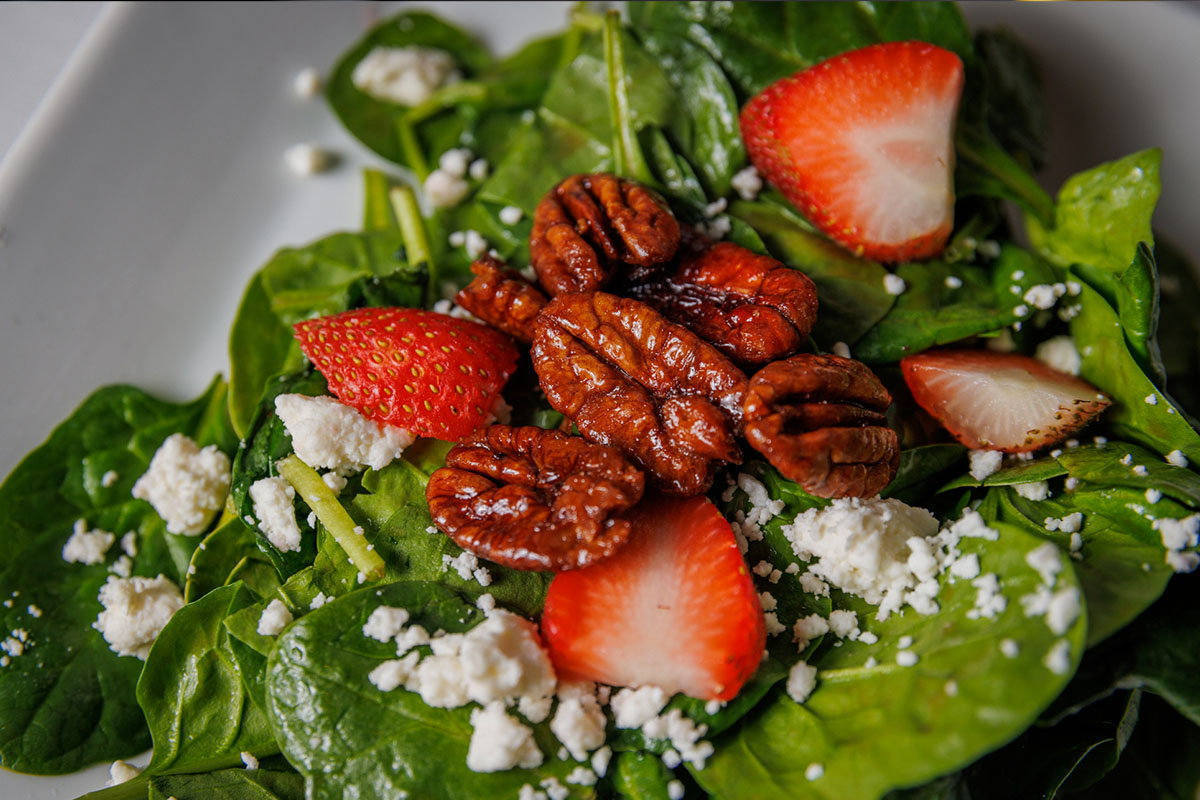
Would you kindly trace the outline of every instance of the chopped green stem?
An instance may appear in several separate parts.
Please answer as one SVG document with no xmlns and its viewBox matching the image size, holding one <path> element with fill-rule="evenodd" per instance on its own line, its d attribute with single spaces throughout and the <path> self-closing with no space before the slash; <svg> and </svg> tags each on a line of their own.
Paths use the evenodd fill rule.
<svg viewBox="0 0 1200 800">
<path fill-rule="evenodd" d="M 424 266 L 428 273 L 428 288 L 426 300 L 429 304 L 440 296 L 438 277 L 417 199 L 411 187 L 405 185 L 392 188 L 390 195 L 392 206 L 399 224 L 409 264 L 415 266 Z"/>
<path fill-rule="evenodd" d="M 489 91 L 487 85 L 474 81 L 460 81 L 448 85 L 438 90 L 426 101 L 410 109 L 404 116 L 404 120 L 410 127 L 414 126 L 445 109 L 467 104 L 480 104 L 487 100 Z"/>
<path fill-rule="evenodd" d="M 614 172 L 622 176 L 631 177 L 643 183 L 653 185 L 657 184 L 646 162 L 637 139 L 631 111 L 623 47 L 623 39 L 619 10 L 609 10 L 605 18 L 603 40 L 608 82 L 610 114 L 615 138 L 612 147 Z"/>
<path fill-rule="evenodd" d="M 364 230 L 375 231 L 394 230 L 398 225 L 391 207 L 389 194 L 390 188 L 390 182 L 387 176 L 381 171 L 373 169 L 365 169 L 363 173 L 364 187 L 364 213 L 363 226 Z"/>
<path fill-rule="evenodd" d="M 326 485 L 317 472 L 293 454 L 278 463 L 279 474 L 292 486 L 346 553 L 351 563 L 370 580 L 379 580 L 384 576 L 385 565 L 379 554 L 370 548 L 369 542 L 338 500 L 332 490 Z"/>
<path fill-rule="evenodd" d="M 396 131 L 405 162 L 411 169 L 422 184 L 428 176 L 430 171 L 416 134 L 414 124 L 405 117 L 396 121 Z"/>
<path fill-rule="evenodd" d="M 1033 175 L 1002 148 L 989 138 L 969 131 L 960 131 L 955 142 L 958 156 L 1006 186 L 1016 194 L 1022 205 L 1044 225 L 1050 228 L 1054 223 L 1054 202 L 1050 196 L 1037 182 Z"/>
</svg>

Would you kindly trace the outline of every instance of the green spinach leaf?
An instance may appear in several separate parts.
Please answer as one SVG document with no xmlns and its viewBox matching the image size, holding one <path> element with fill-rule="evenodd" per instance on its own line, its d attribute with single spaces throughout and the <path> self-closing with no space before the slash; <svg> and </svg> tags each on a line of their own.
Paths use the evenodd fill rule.
<svg viewBox="0 0 1200 800">
<path fill-rule="evenodd" d="M 24 652 L 0 672 L 0 765 L 24 772 L 50 774 L 70 772 L 91 763 L 130 756 L 145 749 L 150 740 L 133 692 L 144 662 L 134 657 L 119 657 L 92 625 L 102 608 L 96 596 L 123 551 L 115 542 L 102 564 L 64 563 L 60 555 L 76 520 L 84 519 L 89 527 L 114 533 L 117 539 L 133 531 L 138 549 L 130 561 L 132 575 L 165 575 L 180 585 L 199 537 L 173 536 L 149 503 L 131 498 L 131 489 L 164 439 L 176 431 L 192 435 L 202 444 L 228 445 L 225 386 L 218 378 L 196 401 L 185 404 L 166 403 L 130 386 L 105 387 L 94 393 L 0 484 L 0 524 L 5 532 L 5 558 L 0 573 L 0 593 L 7 602 L 0 612 L 5 631 L 27 630 Z M 115 482 L 103 480 L 110 470 L 118 475 Z"/>
</svg>

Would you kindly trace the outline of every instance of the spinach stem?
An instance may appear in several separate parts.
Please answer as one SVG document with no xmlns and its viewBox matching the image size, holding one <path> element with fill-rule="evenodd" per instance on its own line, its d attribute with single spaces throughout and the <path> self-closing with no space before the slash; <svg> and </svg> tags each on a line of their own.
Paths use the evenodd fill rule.
<svg viewBox="0 0 1200 800">
<path fill-rule="evenodd" d="M 428 275 L 427 303 L 431 303 L 440 296 L 437 272 L 416 196 L 411 187 L 403 185 L 391 189 L 390 196 L 393 210 L 398 221 L 408 260 L 410 265 L 417 266 L 425 265 Z"/>
<path fill-rule="evenodd" d="M 416 134 L 414 124 L 405 116 L 396 122 L 396 131 L 404 158 L 406 163 L 414 173 L 419 181 L 423 182 L 428 177 L 429 169 Z"/>
<path fill-rule="evenodd" d="M 614 133 L 614 140 L 612 146 L 614 172 L 619 175 L 633 178 L 645 184 L 653 185 L 657 184 L 646 162 L 637 140 L 637 134 L 633 123 L 623 46 L 623 37 L 619 10 L 607 11 L 604 23 L 603 42 L 608 82 L 610 115 Z"/>
<path fill-rule="evenodd" d="M 293 454 L 280 461 L 277 466 L 281 476 L 292 486 L 346 553 L 351 563 L 369 580 L 380 580 L 385 574 L 385 564 L 375 549 L 368 549 L 369 543 L 357 525 L 316 471 Z"/>
<path fill-rule="evenodd" d="M 390 181 L 382 171 L 366 168 L 363 172 L 364 192 L 364 210 L 363 229 L 369 231 L 380 231 L 393 230 L 398 226 L 390 202 Z"/>
</svg>

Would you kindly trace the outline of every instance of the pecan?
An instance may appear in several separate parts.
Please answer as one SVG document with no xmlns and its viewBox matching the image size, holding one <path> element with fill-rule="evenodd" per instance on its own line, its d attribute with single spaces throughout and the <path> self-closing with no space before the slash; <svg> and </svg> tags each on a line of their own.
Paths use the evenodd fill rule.
<svg viewBox="0 0 1200 800">
<path fill-rule="evenodd" d="M 805 491 L 821 497 L 872 496 L 882 489 L 893 479 L 899 464 L 899 446 L 897 434 L 886 426 L 885 412 L 892 398 L 876 376 L 862 363 L 832 355 L 801 355 L 765 366 L 750 380 L 744 403 L 745 434 L 750 445 L 763 454 L 786 477 L 800 484 Z"/>
<path fill-rule="evenodd" d="M 615 517 L 638 502 L 644 489 L 644 476 L 616 448 L 600 446 L 561 432 L 538 428 L 495 425 L 477 432 L 449 451 L 445 466 L 431 476 L 425 493 L 436 525 L 459 545 L 481 557 L 516 569 L 561 571 L 586 566 L 612 554 L 629 538 L 630 522 Z"/>
<path fill-rule="evenodd" d="M 681 259 L 674 271 L 652 282 L 633 286 L 630 291 L 634 296 L 650 305 L 672 321 L 684 325 L 739 363 L 761 364 L 785 357 L 798 349 L 810 332 L 817 315 L 817 296 L 814 284 L 807 276 L 768 256 L 758 255 L 734 243 L 720 242 Z"/>
<path fill-rule="evenodd" d="M 620 270 L 639 280 L 652 273 L 657 266 L 670 260 L 678 249 L 680 238 L 679 225 L 663 199 L 644 185 L 608 174 L 583 174 L 570 177 L 556 185 L 540 202 L 535 212 L 530 240 L 531 261 L 542 285 L 552 296 L 574 292 L 592 291 L 605 286 Z"/>
<path fill-rule="evenodd" d="M 710 487 L 714 472 L 723 463 L 741 463 L 741 454 L 735 435 L 741 423 L 741 406 L 747 379 L 725 356 L 683 327 L 671 323 L 649 307 L 634 300 L 598 293 L 564 295 L 551 302 L 539 317 L 531 354 L 543 391 L 554 408 L 573 420 L 585 439 L 619 447 L 644 470 L 655 485 L 666 493 L 690 497 Z"/>
<path fill-rule="evenodd" d="M 532 342 L 534 331 L 534 320 L 548 301 L 544 294 L 515 271 L 507 268 L 500 260 L 485 254 L 471 265 L 471 271 L 477 277 L 457 294 L 455 302 L 485 322 L 526 344 Z"/>
</svg>

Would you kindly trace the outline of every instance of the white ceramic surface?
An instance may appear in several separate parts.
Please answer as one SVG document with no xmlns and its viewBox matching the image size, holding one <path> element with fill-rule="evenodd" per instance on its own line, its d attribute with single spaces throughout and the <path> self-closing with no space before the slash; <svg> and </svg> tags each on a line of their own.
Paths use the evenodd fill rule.
<svg viewBox="0 0 1200 800">
<path fill-rule="evenodd" d="M 359 166 L 376 161 L 344 133 L 320 101 L 302 101 L 291 95 L 291 78 L 305 65 L 325 69 L 387 6 L 310 3 L 306 4 L 119 4 L 106 7 L 36 115 L 0 165 L 0 376 L 0 474 L 5 474 L 92 390 L 103 383 L 130 382 L 175 399 L 193 397 L 226 363 L 226 334 L 245 281 L 274 249 L 358 225 L 360 196 Z M 1164 146 L 1164 199 L 1157 219 L 1162 230 L 1200 257 L 1200 226 L 1193 224 L 1200 183 L 1200 80 L 1200 8 L 1194 4 L 972 4 L 966 10 L 973 22 L 1009 24 L 1030 42 L 1043 60 L 1054 121 L 1052 181 L 1098 161 L 1154 144 Z M 504 52 L 531 35 L 561 27 L 568 4 L 430 3 Z M 0 799 L 70 798 L 103 785 L 108 770 L 100 766 L 75 776 L 36 778 L 0 772 Z M 282 151 L 301 140 L 332 147 L 347 158 L 334 173 L 303 180 L 287 172 Z"/>
</svg>

